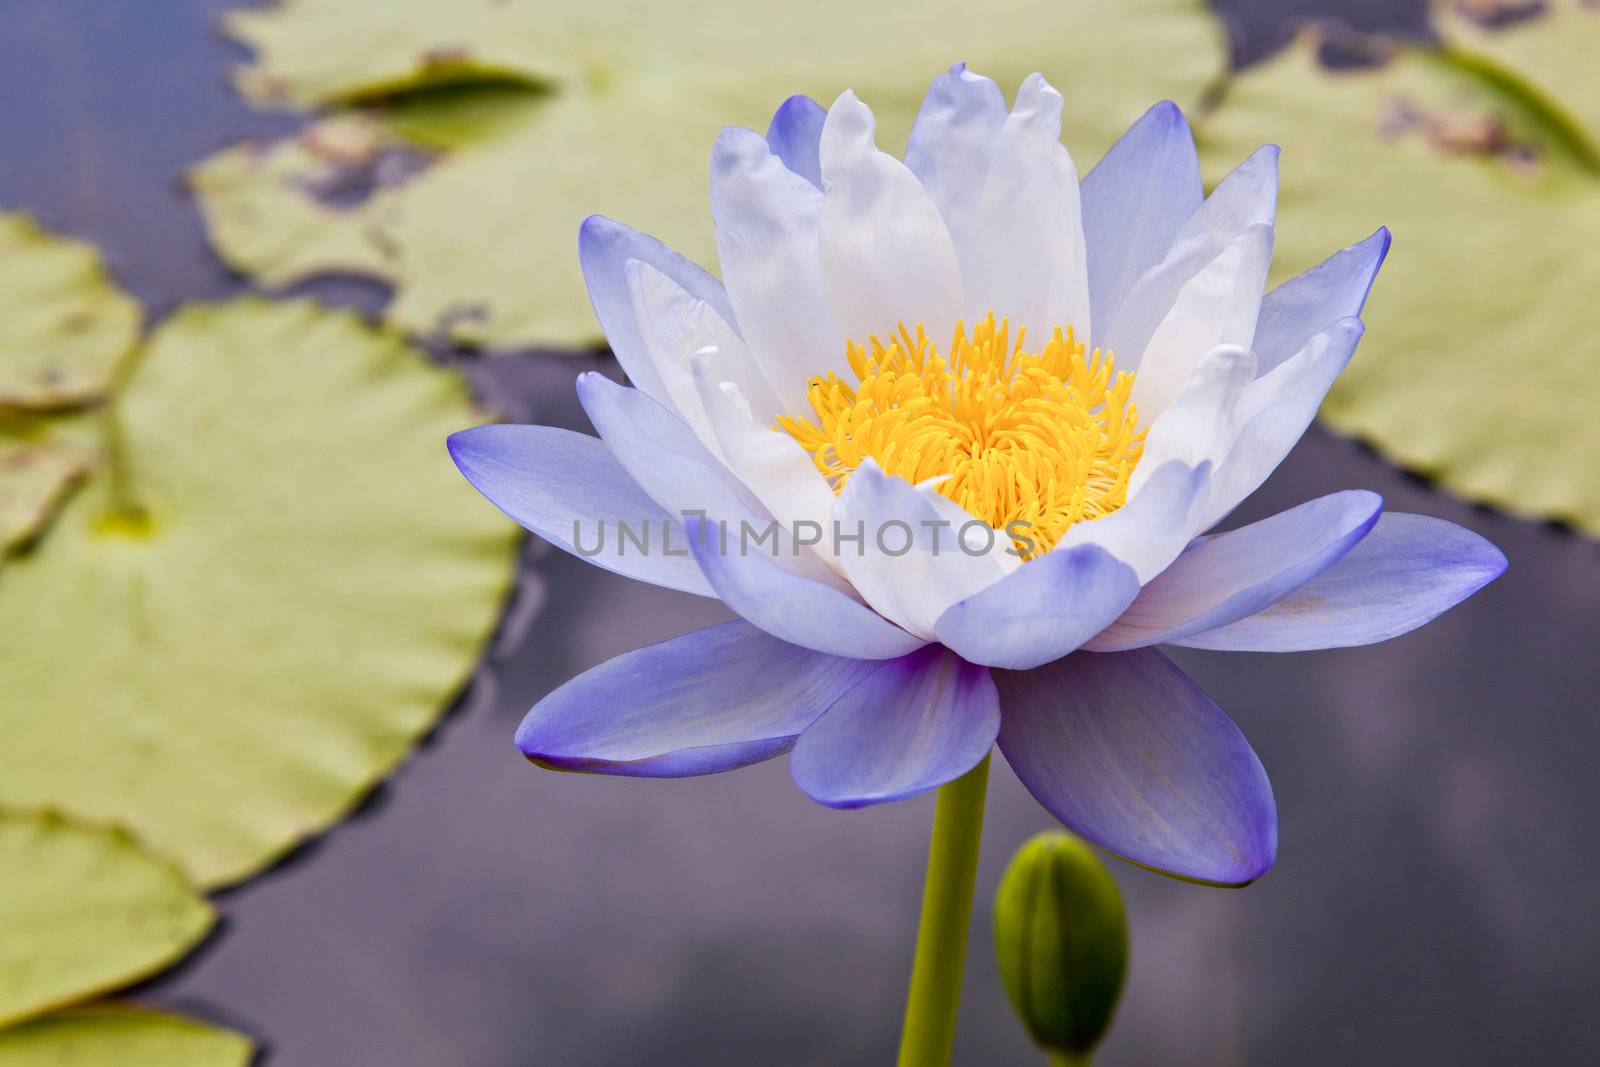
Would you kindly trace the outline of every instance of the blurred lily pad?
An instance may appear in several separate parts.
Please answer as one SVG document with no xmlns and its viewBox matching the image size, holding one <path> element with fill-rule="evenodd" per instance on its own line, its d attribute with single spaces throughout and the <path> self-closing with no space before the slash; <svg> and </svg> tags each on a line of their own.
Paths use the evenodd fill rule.
<svg viewBox="0 0 1600 1067">
<path fill-rule="evenodd" d="M 12 551 L 29 543 L 41 533 L 70 493 L 88 474 L 96 460 L 96 452 L 76 443 L 57 439 L 38 430 L 33 437 L 12 437 L 0 426 L 0 563 Z"/>
<path fill-rule="evenodd" d="M 138 338 L 141 315 L 138 305 L 112 282 L 97 250 L 83 242 L 46 232 L 25 215 L 0 211 L 0 408 L 46 410 L 68 407 L 99 399 L 109 391 L 120 366 L 131 355 Z"/>
<path fill-rule="evenodd" d="M 253 1043 L 244 1035 L 172 1014 L 106 1002 L 60 1012 L 0 1032 L 0 1067 L 246 1067 L 253 1057 Z"/>
<path fill-rule="evenodd" d="M 272 287 L 321 273 L 350 271 L 380 277 L 396 289 L 386 314 L 409 331 L 495 348 L 598 341 L 574 251 L 578 224 L 590 212 L 611 215 L 661 238 L 704 264 L 715 264 L 706 190 L 707 155 L 720 128 L 729 123 L 764 128 L 778 102 L 800 91 L 827 102 L 853 86 L 880 114 L 880 143 L 898 152 L 929 81 L 954 60 L 963 59 L 1013 89 L 1028 72 L 1043 70 L 1065 91 L 1065 136 L 1084 169 L 1152 102 L 1167 96 L 1191 106 L 1226 65 L 1222 30 L 1200 0 L 1135 0 L 1126 3 L 932 0 L 866 4 L 837 0 L 754 9 L 739 0 L 662 0 L 658 3 L 586 2 L 474 5 L 458 26 L 455 5 L 403 3 L 381 17 L 381 32 L 354 32 L 348 24 L 370 6 L 293 0 L 231 20 L 229 30 L 260 51 L 238 80 L 256 98 L 333 106 L 391 95 L 367 108 L 336 110 L 285 142 L 239 145 L 205 161 L 189 173 L 214 245 L 228 264 Z M 430 77 L 425 57 L 441 53 L 513 75 L 478 81 Z"/>
<path fill-rule="evenodd" d="M 6 635 L 6 682 L 0 692 L 0 803 L 59 807 L 92 819 L 123 821 L 208 888 L 246 876 L 338 818 L 401 759 L 462 686 L 493 627 L 513 573 L 514 527 L 479 501 L 451 467 L 443 442 L 448 433 L 479 420 L 457 375 L 432 365 L 396 335 L 310 303 L 250 301 L 182 309 L 156 330 L 114 408 L 119 478 L 97 475 L 67 503 L 48 536 L 0 575 L 0 632 Z"/>
<path fill-rule="evenodd" d="M 209 905 L 193 891 L 177 865 L 145 850 L 121 829 L 81 825 L 56 814 L 0 810 L 0 997 L 0 1028 L 88 998 L 159 972 L 186 954 L 212 926 L 215 917 Z M 8 1062 L 0 1050 L 0 1065 Z"/>
<path fill-rule="evenodd" d="M 1322 407 L 1323 418 L 1467 498 L 1600 532 L 1600 424 L 1592 410 L 1600 389 L 1600 334 L 1593 325 L 1595 295 L 1600 289 L 1600 156 L 1596 156 L 1595 102 L 1600 99 L 1600 10 L 1577 3 L 1555 3 L 1549 16 L 1490 31 L 1441 11 L 1442 46 L 1398 47 L 1378 69 L 1327 71 L 1316 63 L 1316 40 L 1308 36 L 1273 61 L 1240 76 L 1201 131 L 1202 159 L 1213 180 L 1253 145 L 1275 141 L 1283 146 L 1276 274 L 1288 277 L 1384 223 L 1394 231 L 1394 247 L 1364 314 L 1368 327 L 1362 349 Z"/>
</svg>

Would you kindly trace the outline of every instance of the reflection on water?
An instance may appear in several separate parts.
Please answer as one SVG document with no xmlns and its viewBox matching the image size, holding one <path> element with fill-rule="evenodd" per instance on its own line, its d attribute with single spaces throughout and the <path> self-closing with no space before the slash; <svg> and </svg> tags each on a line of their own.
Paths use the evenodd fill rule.
<svg viewBox="0 0 1600 1067">
<path fill-rule="evenodd" d="M 142 995 L 232 1020 L 267 1039 L 272 1067 L 668 1063 L 879 1064 L 891 1060 L 915 923 L 930 799 L 843 814 L 813 805 L 791 786 L 782 760 L 717 778 L 665 782 L 564 776 L 526 766 L 510 744 L 520 713 L 557 683 L 613 654 L 726 617 L 715 604 L 626 582 L 553 551 L 530 548 L 521 604 L 461 708 L 362 814 L 273 873 L 223 897 L 228 926 L 199 958 Z M 1600 720 L 1593 713 L 1600 546 L 1544 527 L 1477 512 L 1401 476 L 1349 443 L 1315 431 L 1237 521 L 1247 521 L 1322 493 L 1363 485 L 1384 493 L 1390 508 L 1444 516 L 1488 535 L 1511 557 L 1510 573 L 1471 602 L 1422 631 L 1378 648 L 1283 656 L 1178 653 L 1178 659 L 1251 736 L 1277 787 L 1283 829 L 1279 866 L 1243 892 L 1197 888 L 1113 864 L 1128 896 L 1135 943 L 1131 983 L 1101 1064 L 1573 1063 L 1600 1059 L 1593 962 L 1600 953 L 1592 896 L 1600 861 L 1591 847 Z M 210 4 L 72 5 L 14 1 L 0 11 L 0 201 L 107 244 L 120 277 L 157 306 L 235 288 L 204 251 L 191 207 L 172 183 L 177 169 L 232 138 L 282 125 L 252 114 L 225 89 L 220 69 L 231 53 L 205 30 Z M 525 419 L 583 426 L 569 383 L 590 357 L 496 359 L 473 373 L 490 397 Z M 979 916 L 958 1046 L 961 1063 L 1038 1062 L 1006 1008 Z M 997 763 L 979 896 L 991 893 L 1010 850 L 1049 820 Z"/>
</svg>

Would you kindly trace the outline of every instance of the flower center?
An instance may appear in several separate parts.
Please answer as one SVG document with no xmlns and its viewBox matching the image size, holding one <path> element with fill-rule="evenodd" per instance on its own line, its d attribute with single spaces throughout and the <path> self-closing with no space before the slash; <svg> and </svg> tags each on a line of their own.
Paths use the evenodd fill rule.
<svg viewBox="0 0 1600 1067">
<path fill-rule="evenodd" d="M 816 418 L 779 416 L 776 424 L 805 447 L 837 493 L 868 456 L 886 472 L 917 484 L 935 478 L 937 490 L 973 515 L 1006 532 L 1026 559 L 1049 550 L 1073 524 L 1113 512 L 1125 503 L 1129 477 L 1141 455 L 1144 440 L 1130 396 L 1135 375 L 1115 370 L 1113 355 L 1096 350 L 1087 358 L 1071 327 L 1059 328 L 1037 354 L 1023 348 L 1023 330 L 1010 342 L 1008 324 L 991 313 L 970 332 L 958 323 L 947 360 L 917 325 L 914 336 L 902 323 L 886 344 L 872 336 L 869 347 L 847 341 L 847 359 L 859 383 L 852 386 L 831 373 L 811 379 L 807 396 Z"/>
</svg>

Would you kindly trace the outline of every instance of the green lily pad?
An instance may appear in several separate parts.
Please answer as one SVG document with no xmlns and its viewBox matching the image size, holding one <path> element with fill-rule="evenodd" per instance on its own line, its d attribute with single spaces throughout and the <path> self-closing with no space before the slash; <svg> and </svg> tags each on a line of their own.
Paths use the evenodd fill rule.
<svg viewBox="0 0 1600 1067">
<path fill-rule="evenodd" d="M 159 972 L 186 955 L 215 922 L 212 908 L 192 889 L 176 865 L 141 848 L 124 830 L 81 825 L 56 814 L 0 810 L 0 961 L 0 1028 L 97 995 Z"/>
<path fill-rule="evenodd" d="M 246 1067 L 253 1057 L 253 1043 L 244 1035 L 176 1015 L 108 1002 L 60 1012 L 0 1032 L 0 1067 Z"/>
<path fill-rule="evenodd" d="M 341 816 L 409 751 L 464 683 L 493 627 L 514 572 L 515 528 L 474 495 L 453 469 L 443 443 L 448 433 L 479 421 L 458 375 L 430 364 L 398 336 L 306 301 L 277 304 L 250 300 L 182 309 L 156 330 L 115 406 L 122 480 L 97 475 L 67 503 L 49 535 L 0 575 L 0 632 L 6 635 L 6 682 L 0 692 L 0 804 L 59 807 L 90 819 L 124 821 L 153 846 L 178 859 L 196 883 L 210 888 L 247 876 Z"/>
<path fill-rule="evenodd" d="M 137 342 L 141 316 L 138 305 L 112 282 L 97 250 L 85 243 L 46 232 L 25 215 L 0 211 L 0 299 L 5 302 L 0 318 L 0 409 L 51 410 L 90 402 L 105 396 Z"/>
<path fill-rule="evenodd" d="M 1192 106 L 1226 65 L 1221 29 L 1199 0 L 1136 0 L 1128 3 L 932 0 L 864 4 L 843 0 L 756 10 L 738 0 L 668 0 L 646 5 L 569 0 L 538 5 L 538 34 L 529 33 L 526 6 L 495 5 L 506 30 L 498 36 L 477 6 L 463 28 L 454 5 L 404 2 L 376 33 L 350 31 L 351 4 L 292 0 L 228 25 L 261 52 L 239 77 L 255 96 L 335 106 L 421 82 L 427 90 L 400 93 L 379 107 L 334 112 L 285 142 L 234 146 L 189 173 L 215 248 L 230 265 L 272 287 L 324 272 L 356 272 L 384 279 L 396 289 L 386 315 L 409 331 L 497 349 L 598 341 L 575 254 L 577 226 L 590 213 L 607 214 L 661 238 L 703 264 L 715 263 L 706 189 L 707 159 L 718 130 L 728 123 L 764 128 L 778 102 L 801 91 L 827 103 L 846 87 L 855 87 L 880 115 L 880 144 L 898 151 L 929 81 L 954 60 L 963 59 L 1013 89 L 1028 72 L 1043 70 L 1064 90 L 1066 138 L 1085 168 L 1150 104 L 1166 96 Z M 417 57 L 437 53 L 488 57 L 494 68 L 519 72 L 489 84 L 445 85 L 421 73 Z"/>
<path fill-rule="evenodd" d="M 0 428 L 0 563 L 11 552 L 30 543 L 39 536 L 69 495 L 94 467 L 97 457 L 95 451 L 73 442 L 60 440 L 52 436 L 10 437 Z"/>
<path fill-rule="evenodd" d="M 1368 327 L 1360 352 L 1322 407 L 1324 420 L 1464 496 L 1529 516 L 1559 519 L 1600 534 L 1600 426 L 1591 409 L 1600 391 L 1600 334 L 1591 322 L 1600 274 L 1600 158 L 1595 155 L 1594 105 L 1600 94 L 1600 10 L 1566 3 L 1545 18 L 1490 33 L 1445 15 L 1442 48 L 1402 47 L 1381 68 L 1334 72 L 1320 68 L 1309 36 L 1274 60 L 1239 77 L 1201 132 L 1202 159 L 1213 179 L 1256 144 L 1277 141 L 1283 149 L 1276 275 L 1287 277 L 1386 223 L 1395 243 L 1364 315 Z"/>
</svg>

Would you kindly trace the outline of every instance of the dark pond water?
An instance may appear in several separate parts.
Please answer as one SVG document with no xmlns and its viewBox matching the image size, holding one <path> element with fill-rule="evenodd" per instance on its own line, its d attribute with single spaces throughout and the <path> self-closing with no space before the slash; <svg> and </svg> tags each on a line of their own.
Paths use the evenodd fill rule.
<svg viewBox="0 0 1600 1067">
<path fill-rule="evenodd" d="M 792 788 L 782 761 L 699 781 L 647 782 L 560 775 L 526 766 L 509 743 L 521 712 L 560 681 L 615 654 L 723 618 L 706 601 L 646 588 L 530 546 L 520 595 L 501 637 L 454 714 L 358 815 L 278 869 L 222 897 L 226 926 L 193 961 L 140 995 L 240 1025 L 263 1039 L 271 1067 L 581 1064 L 880 1064 L 893 1059 L 932 798 L 844 814 L 813 805 Z M 1600 546 L 1553 528 L 1475 510 L 1391 469 L 1359 446 L 1315 430 L 1247 510 L 1247 520 L 1342 487 L 1374 487 L 1397 509 L 1448 517 L 1493 538 L 1512 560 L 1506 578 L 1426 630 L 1376 648 L 1279 657 L 1178 654 L 1180 661 L 1249 734 L 1273 777 L 1281 809 L 1282 847 L 1277 869 L 1248 891 L 1207 890 L 1115 865 L 1130 905 L 1135 944 L 1132 978 L 1102 1064 L 1567 1064 L 1600 1062 L 1597 812 Z M 250 112 L 222 82 L 233 51 L 209 32 L 214 3 L 9 0 L 0 7 L 0 201 L 104 246 L 119 277 L 160 313 L 182 298 L 223 296 L 240 288 L 207 254 L 194 212 L 174 179 L 182 166 L 235 139 L 288 125 Z M 489 396 L 523 418 L 581 426 L 569 382 L 601 358 L 560 354 L 499 359 L 472 369 Z M 1008 1013 L 979 918 L 957 1055 L 970 1064 L 1039 1062 Z M 1342 9 L 1364 24 L 1418 30 L 1417 4 L 1234 2 L 1227 8 L 1242 56 L 1262 55 L 1299 15 Z M 996 765 L 979 892 L 986 899 L 1010 850 L 1049 821 L 1002 765 Z M 382 294 L 355 283 L 318 287 L 321 295 L 370 304 Z"/>
</svg>

